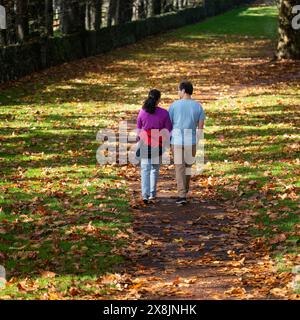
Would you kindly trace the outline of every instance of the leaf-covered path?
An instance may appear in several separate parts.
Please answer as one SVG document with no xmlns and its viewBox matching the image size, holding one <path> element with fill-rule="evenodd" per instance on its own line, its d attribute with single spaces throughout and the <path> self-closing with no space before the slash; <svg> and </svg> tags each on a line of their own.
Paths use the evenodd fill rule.
<svg viewBox="0 0 300 320">
<path fill-rule="evenodd" d="M 240 8 L 198 24 L 146 39 L 134 45 L 118 49 L 106 54 L 69 63 L 33 75 L 2 88 L 0 98 L 0 171 L 0 262 L 7 270 L 7 287 L 0 291 L 0 299 L 51 299 L 186 298 L 206 299 L 231 298 L 245 299 L 258 298 L 299 298 L 292 268 L 300 264 L 299 245 L 299 134 L 299 62 L 273 60 L 276 37 L 277 9 L 268 7 Z M 203 174 L 193 179 L 193 202 L 181 209 L 174 205 L 175 190 L 173 168 L 163 167 L 159 189 L 161 202 L 148 208 L 143 207 L 139 199 L 139 169 L 133 166 L 97 166 L 95 156 L 98 145 L 94 138 L 100 128 L 117 128 L 120 120 L 134 120 L 150 88 L 157 87 L 163 92 L 163 106 L 167 107 L 177 96 L 177 83 L 187 76 L 195 85 L 195 98 L 202 102 L 208 116 L 206 124 L 206 165 Z"/>
<path fill-rule="evenodd" d="M 226 201 L 216 193 L 213 185 L 217 183 L 211 176 L 207 179 L 202 174 L 192 178 L 190 197 L 188 205 L 184 206 L 176 205 L 176 194 L 175 171 L 173 165 L 166 165 L 162 167 L 158 188 L 158 197 L 156 202 L 146 205 L 142 203 L 140 193 L 139 170 L 135 167 L 129 166 L 124 174 L 130 186 L 131 192 L 131 204 L 134 220 L 132 235 L 132 241 L 129 246 L 120 252 L 132 262 L 126 274 L 132 284 L 125 297 L 140 299 L 195 299 L 200 300 L 223 299 L 268 299 L 294 297 L 289 287 L 291 275 L 287 273 L 279 275 L 273 261 L 270 257 L 269 246 L 260 239 L 253 237 L 250 231 L 253 221 L 258 213 L 251 210 L 241 210 L 234 201 Z M 207 101 L 217 100 L 214 92 L 206 92 Z M 134 130 L 135 124 L 130 120 L 130 130 Z"/>
<path fill-rule="evenodd" d="M 122 253 L 133 261 L 134 268 L 127 271 L 134 277 L 130 292 L 131 297 L 149 299 L 274 299 L 291 297 L 295 298 L 290 286 L 293 276 L 289 273 L 279 273 L 274 261 L 270 256 L 270 246 L 261 238 L 254 238 L 250 231 L 259 213 L 247 205 L 242 208 L 237 204 L 241 199 L 227 199 L 214 190 L 220 182 L 212 176 L 198 176 L 193 178 L 191 198 L 187 206 L 175 205 L 176 191 L 174 166 L 163 166 L 160 177 L 158 201 L 147 206 L 143 205 L 140 200 L 140 185 L 135 181 L 140 172 L 131 166 L 125 176 L 131 183 L 132 198 L 131 203 L 135 217 L 134 228 L 135 240 Z M 245 52 L 249 53 L 252 48 L 251 59 L 243 58 L 238 54 L 234 58 L 223 61 L 209 61 L 205 67 L 198 64 L 201 87 L 200 100 L 207 106 L 214 101 L 227 99 L 226 103 L 231 99 L 244 96 L 246 91 L 250 96 L 257 88 L 292 81 L 299 83 L 300 75 L 295 65 L 275 63 L 266 59 L 265 54 L 271 54 L 272 47 L 262 40 L 262 47 L 257 47 L 259 41 L 254 41 L 257 50 L 253 50 L 251 41 L 243 43 Z M 220 47 L 230 51 L 230 44 L 225 41 Z M 215 43 L 210 43 L 206 49 L 211 51 Z M 249 182 L 254 188 L 257 184 L 254 180 Z M 292 73 L 281 72 L 289 67 Z M 217 138 L 222 141 L 226 138 L 222 135 Z M 274 243 L 282 242 L 275 237 Z M 153 69 L 160 67 L 154 63 Z M 194 69 L 192 73 L 199 73 Z"/>
<path fill-rule="evenodd" d="M 135 211 L 135 221 L 134 228 L 139 236 L 138 241 L 144 243 L 146 251 L 138 258 L 135 273 L 136 281 L 140 286 L 142 297 L 157 299 L 225 299 L 231 297 L 254 298 L 250 292 L 246 292 L 241 276 L 254 267 L 260 254 L 255 242 L 251 242 L 247 224 L 243 220 L 237 211 L 217 201 L 209 199 L 204 199 L 201 193 L 202 188 L 199 184 L 199 178 L 193 180 L 192 197 L 188 205 L 183 207 L 175 204 L 176 187 L 174 183 L 174 169 L 163 171 L 159 187 L 161 191 L 158 196 L 158 203 L 140 209 Z M 255 297 L 257 298 L 266 298 L 266 291 Z M 137 189 L 136 184 L 133 189 Z"/>
</svg>

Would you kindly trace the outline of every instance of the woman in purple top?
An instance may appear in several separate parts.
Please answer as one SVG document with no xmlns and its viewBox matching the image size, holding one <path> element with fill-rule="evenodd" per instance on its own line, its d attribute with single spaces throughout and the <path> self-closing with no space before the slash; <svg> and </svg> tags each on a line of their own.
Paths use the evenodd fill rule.
<svg viewBox="0 0 300 320">
<path fill-rule="evenodd" d="M 137 123 L 138 134 L 140 141 L 140 146 L 139 153 L 141 160 L 141 177 L 142 195 L 144 203 L 146 204 L 156 199 L 156 192 L 160 166 L 160 161 L 163 151 L 164 140 L 170 138 L 170 133 L 172 129 L 172 126 L 168 111 L 158 106 L 161 100 L 161 92 L 153 88 L 149 93 L 148 97 L 144 103 L 143 107 L 140 111 L 138 116 Z"/>
</svg>

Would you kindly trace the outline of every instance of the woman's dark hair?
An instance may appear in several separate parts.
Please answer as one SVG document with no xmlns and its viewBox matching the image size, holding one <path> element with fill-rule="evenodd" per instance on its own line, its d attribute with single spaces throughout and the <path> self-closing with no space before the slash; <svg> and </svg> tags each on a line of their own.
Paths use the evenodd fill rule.
<svg viewBox="0 0 300 320">
<path fill-rule="evenodd" d="M 186 93 L 190 95 L 194 94 L 193 93 L 194 88 L 193 87 L 192 83 L 188 81 L 182 81 L 179 86 L 180 91 L 185 90 L 185 94 Z"/>
<path fill-rule="evenodd" d="M 157 103 L 161 97 L 161 93 L 159 90 L 155 89 L 154 89 L 150 91 L 148 97 L 145 101 L 143 106 L 143 110 L 144 110 L 148 113 L 153 114 L 155 111 Z"/>
</svg>

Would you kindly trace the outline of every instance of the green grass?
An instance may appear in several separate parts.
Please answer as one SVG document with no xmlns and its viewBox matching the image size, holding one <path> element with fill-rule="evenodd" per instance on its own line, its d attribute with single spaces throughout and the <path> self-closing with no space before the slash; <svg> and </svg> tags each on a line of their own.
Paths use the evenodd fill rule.
<svg viewBox="0 0 300 320">
<path fill-rule="evenodd" d="M 221 181 L 218 191 L 225 198 L 237 201 L 237 205 L 241 210 L 246 209 L 255 211 L 259 213 L 252 229 L 253 234 L 270 240 L 279 234 L 286 234 L 285 246 L 274 252 L 279 256 L 285 253 L 297 253 L 299 249 L 299 234 L 296 229 L 300 222 L 299 215 L 299 188 L 300 184 L 298 178 L 300 170 L 299 155 L 299 142 L 300 138 L 297 130 L 300 120 L 299 110 L 295 107 L 300 103 L 299 97 L 295 93 L 299 92 L 299 85 L 285 85 L 284 87 L 268 94 L 264 93 L 260 94 L 253 93 L 240 94 L 238 98 L 221 100 L 210 106 L 209 111 L 210 117 L 207 138 L 207 159 L 212 163 L 205 175 L 216 175 Z M 222 135 L 222 141 L 217 139 Z M 230 123 L 227 121 L 230 114 Z"/>
<path fill-rule="evenodd" d="M 111 103 L 108 107 L 100 103 L 83 102 L 61 103 L 61 99 L 68 100 L 69 95 L 56 94 L 57 103 L 48 101 L 48 92 L 56 89 L 57 83 L 51 79 L 38 86 L 33 94 L 28 88 L 33 87 L 33 82 L 14 87 L 1 92 L 0 101 L 0 136 L 1 140 L 0 153 L 1 172 L 0 193 L 0 251 L 2 255 L 0 263 L 4 264 L 9 279 L 19 279 L 5 290 L 1 290 L 1 295 L 29 299 L 39 298 L 45 293 L 50 281 L 41 277 L 42 272 L 47 271 L 56 272 L 56 277 L 50 282 L 61 295 L 70 296 L 68 289 L 75 280 L 80 287 L 106 273 L 113 271 L 125 262 L 123 257 L 113 253 L 114 249 L 125 245 L 127 239 L 117 235 L 130 227 L 131 216 L 128 210 L 127 186 L 119 176 L 117 168 L 97 166 L 96 153 L 99 144 L 95 141 L 98 129 L 114 124 L 112 110 L 119 108 Z M 38 289 L 33 292 L 18 288 L 19 282 L 27 278 L 33 279 Z M 63 81 L 60 87 L 64 87 Z"/>
<path fill-rule="evenodd" d="M 222 15 L 211 18 L 202 23 L 186 27 L 180 30 L 179 34 L 190 39 L 199 39 L 214 36 L 224 37 L 237 36 L 246 36 L 258 38 L 274 38 L 277 36 L 278 16 L 278 9 L 273 6 L 265 6 L 261 7 L 239 8 L 228 12 Z"/>
</svg>

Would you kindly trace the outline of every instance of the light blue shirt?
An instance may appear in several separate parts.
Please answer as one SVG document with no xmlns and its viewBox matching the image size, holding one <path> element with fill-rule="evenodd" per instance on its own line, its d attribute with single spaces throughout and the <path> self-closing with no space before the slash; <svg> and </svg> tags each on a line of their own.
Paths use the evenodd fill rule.
<svg viewBox="0 0 300 320">
<path fill-rule="evenodd" d="M 200 120 L 205 120 L 206 117 L 205 112 L 200 103 L 199 103 L 194 100 L 185 99 L 181 99 L 176 101 L 170 106 L 169 111 L 170 118 L 173 125 L 173 129 L 172 133 L 171 144 L 176 145 L 192 145 L 197 143 L 196 132 Z"/>
</svg>

